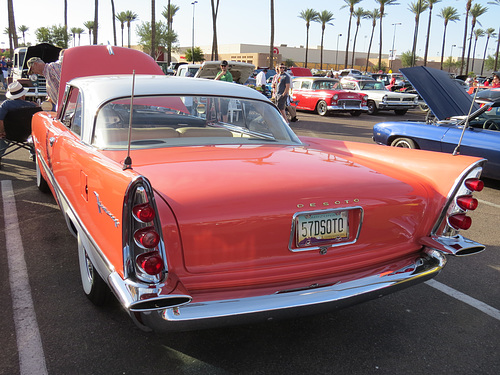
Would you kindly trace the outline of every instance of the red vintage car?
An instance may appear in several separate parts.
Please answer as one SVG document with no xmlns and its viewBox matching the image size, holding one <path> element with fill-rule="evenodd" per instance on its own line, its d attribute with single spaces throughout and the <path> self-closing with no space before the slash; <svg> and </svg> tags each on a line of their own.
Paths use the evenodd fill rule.
<svg viewBox="0 0 500 375">
<path fill-rule="evenodd" d="M 444 267 L 448 255 L 467 255 L 481 251 L 485 247 L 460 235 L 472 224 L 467 212 L 478 206 L 473 194 L 482 188 L 480 176 L 484 159 L 342 141 L 297 137 L 287 125 L 274 105 L 259 92 L 238 84 L 209 80 L 166 76 L 149 56 L 131 49 L 101 46 L 69 47 L 63 58 L 59 112 L 40 112 L 33 116 L 32 132 L 36 155 L 37 185 L 40 190 L 53 192 L 72 234 L 78 239 L 78 248 L 67 256 L 79 256 L 82 290 L 95 305 L 106 303 L 111 291 L 139 327 L 161 331 L 194 329 L 318 313 L 372 299 L 432 278 Z"/>
<path fill-rule="evenodd" d="M 332 78 L 320 77 L 299 77 L 293 79 L 292 86 L 292 98 L 297 104 L 296 108 L 302 110 L 315 111 L 320 115 L 324 116 L 330 113 L 337 113 L 348 112 L 353 116 L 358 116 L 362 113 L 368 111 L 366 94 L 352 92 L 343 90 L 338 80 Z"/>
</svg>

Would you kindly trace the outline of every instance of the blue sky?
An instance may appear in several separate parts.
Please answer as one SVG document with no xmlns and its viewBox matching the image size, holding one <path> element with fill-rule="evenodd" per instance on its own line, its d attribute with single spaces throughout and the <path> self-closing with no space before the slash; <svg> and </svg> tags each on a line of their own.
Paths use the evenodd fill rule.
<svg viewBox="0 0 500 375">
<path fill-rule="evenodd" d="M 275 46 L 286 44 L 291 47 L 305 45 L 306 35 L 305 22 L 297 16 L 305 8 L 312 8 L 318 11 L 329 10 L 334 14 L 333 26 L 328 25 L 325 32 L 325 49 L 336 49 L 338 34 L 343 34 L 339 41 L 339 49 L 345 49 L 348 19 L 348 8 L 339 9 L 346 3 L 342 0 L 275 0 Z M 270 36 L 269 0 L 221 0 L 218 18 L 218 44 L 246 43 L 268 45 Z M 35 31 L 37 27 L 63 24 L 63 0 L 14 0 L 14 8 L 16 15 L 16 26 L 25 25 L 29 27 L 27 41 L 35 44 Z M 408 9 L 411 0 L 400 0 L 398 5 L 386 7 L 387 16 L 383 19 L 383 52 L 388 54 L 395 36 L 395 48 L 397 54 L 411 49 L 414 26 L 414 16 Z M 453 55 L 458 57 L 463 40 L 465 0 L 444 0 L 434 5 L 429 56 L 440 56 L 443 30 L 443 20 L 436 16 L 444 6 L 451 6 L 458 8 L 462 20 L 449 24 L 447 34 L 447 46 L 444 55 L 449 56 L 454 43 Z M 195 45 L 211 45 L 212 37 L 212 24 L 210 0 L 199 0 L 194 6 L 195 32 Z M 178 33 L 180 46 L 190 46 L 192 42 L 193 10 L 192 0 L 170 0 L 181 8 L 174 18 L 174 29 Z M 67 0 L 69 9 L 68 16 L 69 27 L 83 27 L 85 21 L 94 19 L 94 0 Z M 132 30 L 143 21 L 149 21 L 151 16 L 151 3 L 147 0 L 114 0 L 116 11 L 133 10 L 140 18 L 133 23 Z M 111 20 L 111 6 L 109 0 L 99 0 L 99 11 L 100 26 L 99 33 L 99 43 L 105 44 L 113 39 Z M 493 26 L 498 32 L 498 14 L 500 6 L 489 5 L 487 0 L 475 0 L 474 2 L 490 8 L 489 12 L 479 18 L 480 25 L 475 26 L 485 29 Z M 367 50 L 371 29 L 371 21 L 362 20 L 356 50 L 362 52 Z M 423 56 L 429 11 L 425 11 L 421 17 L 419 39 L 417 47 L 417 55 Z M 310 29 L 309 46 L 320 45 L 321 29 L 320 23 L 312 23 Z M 7 0 L 0 0 L 0 26 L 3 31 L 7 26 Z M 164 20 L 160 13 L 167 4 L 167 0 L 156 0 L 156 20 Z M 379 6 L 374 0 L 363 0 L 357 5 L 371 11 Z M 486 38 L 481 38 L 477 44 L 476 56 L 483 54 Z M 378 25 L 372 50 L 378 50 Z M 0 40 L 2 48 L 6 47 L 7 37 L 2 33 Z M 89 43 L 88 34 L 83 34 L 81 41 L 81 45 Z M 496 42 L 490 40 L 488 53 L 494 53 L 493 48 Z M 117 22 L 118 41 L 120 45 L 120 28 Z M 137 41 L 132 32 L 132 44 Z M 401 21 L 401 26 L 391 26 Z"/>
</svg>

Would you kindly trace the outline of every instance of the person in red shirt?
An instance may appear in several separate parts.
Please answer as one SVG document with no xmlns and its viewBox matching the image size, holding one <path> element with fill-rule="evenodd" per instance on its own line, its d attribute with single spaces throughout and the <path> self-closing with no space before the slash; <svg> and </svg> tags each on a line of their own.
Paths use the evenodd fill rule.
<svg viewBox="0 0 500 375">
<path fill-rule="evenodd" d="M 493 72 L 493 78 L 491 82 L 491 88 L 500 88 L 500 79 L 499 72 L 495 72 L 494 74 Z"/>
</svg>

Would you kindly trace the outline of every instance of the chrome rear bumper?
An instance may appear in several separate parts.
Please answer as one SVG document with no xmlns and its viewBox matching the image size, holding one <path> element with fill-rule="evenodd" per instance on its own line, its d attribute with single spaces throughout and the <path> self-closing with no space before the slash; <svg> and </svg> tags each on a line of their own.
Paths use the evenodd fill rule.
<svg viewBox="0 0 500 375">
<path fill-rule="evenodd" d="M 190 303 L 160 311 L 144 311 L 139 314 L 144 325 L 156 331 L 173 331 L 194 330 L 236 324 L 245 324 L 284 318 L 290 318 L 327 312 L 377 298 L 425 281 L 437 275 L 447 262 L 445 256 L 438 251 L 425 247 L 420 257 L 402 269 L 389 274 L 383 273 L 343 283 L 311 289 L 278 293 L 269 295 L 237 299 Z"/>
</svg>

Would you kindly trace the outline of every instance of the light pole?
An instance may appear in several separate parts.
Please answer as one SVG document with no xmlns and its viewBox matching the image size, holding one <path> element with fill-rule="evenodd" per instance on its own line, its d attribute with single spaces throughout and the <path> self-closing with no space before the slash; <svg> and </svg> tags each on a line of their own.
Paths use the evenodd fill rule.
<svg viewBox="0 0 500 375">
<path fill-rule="evenodd" d="M 343 34 L 338 34 L 337 40 L 336 55 L 336 70 L 338 70 L 338 53 L 339 39 L 342 35 Z"/>
<path fill-rule="evenodd" d="M 395 45 L 395 39 L 396 27 L 403 24 L 400 22 L 396 23 L 393 23 L 392 26 L 394 26 L 393 37 L 391 54 L 391 58 L 390 69 L 392 70 L 393 61 L 395 60 L 395 49 L 394 51 Z"/>
<path fill-rule="evenodd" d="M 193 5 L 193 14 L 192 31 L 192 63 L 194 63 L 194 34 L 195 16 L 195 4 L 199 3 L 197 2 L 199 1 L 194 1 L 190 4 Z"/>
<path fill-rule="evenodd" d="M 451 64 L 453 61 L 453 48 L 457 46 L 454 43 L 451 47 L 450 56 L 450 63 L 448 71 L 449 73 L 451 68 Z"/>
</svg>

